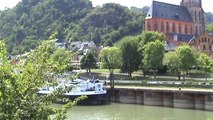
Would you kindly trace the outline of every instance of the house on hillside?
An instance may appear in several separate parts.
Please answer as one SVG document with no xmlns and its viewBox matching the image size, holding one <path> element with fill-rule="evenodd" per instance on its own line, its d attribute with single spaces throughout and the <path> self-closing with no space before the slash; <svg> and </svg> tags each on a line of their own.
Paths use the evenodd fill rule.
<svg viewBox="0 0 213 120">
<path fill-rule="evenodd" d="M 151 6 L 147 14 L 147 16 L 145 22 L 145 30 L 148 31 L 157 31 L 164 34 L 167 38 L 166 43 L 169 50 L 173 50 L 174 49 L 178 46 L 184 43 L 188 43 L 205 32 L 204 12 L 202 6 L 202 1 L 200 0 L 182 0 L 180 4 L 181 5 L 174 5 L 172 4 L 155 1 L 153 1 Z"/>
<path fill-rule="evenodd" d="M 70 43 L 69 48 L 71 49 L 69 50 L 76 51 L 77 51 L 81 53 L 85 53 L 84 52 L 94 48 L 97 48 L 96 44 L 92 41 L 87 41 L 83 42 L 79 41 L 74 42 Z"/>
<path fill-rule="evenodd" d="M 62 49 L 67 49 L 67 42 L 63 39 L 54 39 L 50 41 L 56 42 L 55 43 L 55 47 L 64 48 Z"/>
<path fill-rule="evenodd" d="M 70 43 L 69 47 L 71 51 L 77 51 L 81 48 L 82 42 L 80 41 L 77 41 Z"/>
</svg>

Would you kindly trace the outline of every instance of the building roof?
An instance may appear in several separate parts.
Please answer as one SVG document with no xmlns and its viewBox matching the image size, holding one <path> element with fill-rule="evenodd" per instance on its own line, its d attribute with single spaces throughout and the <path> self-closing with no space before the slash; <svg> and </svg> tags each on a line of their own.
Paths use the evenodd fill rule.
<svg viewBox="0 0 213 120">
<path fill-rule="evenodd" d="M 149 10 L 147 16 L 147 18 L 159 18 L 170 19 L 183 21 L 192 22 L 192 19 L 190 14 L 186 7 L 183 6 L 170 4 L 156 1 L 153 1 L 152 5 Z"/>
<path fill-rule="evenodd" d="M 213 38 L 213 33 L 209 32 L 205 32 L 201 34 L 202 35 L 197 36 L 193 39 L 188 42 L 191 43 L 198 40 L 203 37 L 209 37 Z"/>
<path fill-rule="evenodd" d="M 181 34 L 173 33 L 167 33 L 167 35 L 168 35 L 172 38 L 174 38 L 176 36 L 177 41 L 182 42 L 186 42 L 187 43 L 191 41 L 194 37 L 194 35 Z"/>
</svg>

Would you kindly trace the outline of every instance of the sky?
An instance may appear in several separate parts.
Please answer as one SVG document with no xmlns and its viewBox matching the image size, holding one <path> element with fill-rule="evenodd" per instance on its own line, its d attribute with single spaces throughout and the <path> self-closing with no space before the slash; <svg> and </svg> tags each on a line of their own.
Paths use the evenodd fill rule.
<svg viewBox="0 0 213 120">
<path fill-rule="evenodd" d="M 118 3 L 122 5 L 130 7 L 133 6 L 140 8 L 142 8 L 144 6 L 150 6 L 153 0 L 91 0 L 93 4 L 93 6 L 101 5 L 105 3 L 111 3 L 109 2 Z M 0 10 L 4 10 L 6 8 L 4 7 L 10 8 L 14 7 L 17 3 L 21 1 L 22 0 L 0 0 Z M 212 8 L 213 1 L 211 0 L 201 0 L 203 1 L 202 5 L 203 3 L 203 8 L 205 12 L 212 12 L 213 14 L 213 6 Z M 155 0 L 158 1 L 164 2 L 168 3 L 175 4 L 179 5 L 181 0 Z"/>
</svg>

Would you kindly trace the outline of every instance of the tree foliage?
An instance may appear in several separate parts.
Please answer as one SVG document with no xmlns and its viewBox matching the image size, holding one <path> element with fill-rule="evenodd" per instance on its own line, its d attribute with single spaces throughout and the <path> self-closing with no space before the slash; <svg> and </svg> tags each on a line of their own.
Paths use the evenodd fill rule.
<svg viewBox="0 0 213 120">
<path fill-rule="evenodd" d="M 55 51 L 50 57 L 54 62 L 54 66 L 55 65 L 59 66 L 60 64 L 60 68 L 58 68 L 58 72 L 62 73 L 66 71 L 64 70 L 68 70 L 66 68 L 71 64 L 71 60 L 72 54 L 66 50 L 62 48 L 57 48 Z"/>
<path fill-rule="evenodd" d="M 164 42 L 166 38 L 165 35 L 158 32 L 152 31 L 144 31 L 141 35 L 140 34 L 138 38 L 141 49 L 143 48 L 143 46 L 150 42 L 154 42 L 154 41 L 158 40 L 162 42 Z"/>
<path fill-rule="evenodd" d="M 209 24 L 208 23 L 207 30 L 209 32 L 213 32 L 213 23 Z"/>
<path fill-rule="evenodd" d="M 105 47 L 107 48 L 103 48 L 100 53 L 101 64 L 100 64 L 102 69 L 103 68 L 109 69 L 110 72 L 113 72 L 114 69 L 120 68 L 121 62 L 121 50 L 119 48 L 115 47 Z"/>
<path fill-rule="evenodd" d="M 144 59 L 145 53 L 144 51 L 145 45 L 151 42 L 156 42 L 154 41 L 158 40 L 163 43 L 164 42 L 166 38 L 165 35 L 162 34 L 157 32 L 149 31 L 144 31 L 143 33 L 138 36 L 137 37 L 138 47 L 137 45 L 139 52 L 140 50 L 141 55 L 140 53 L 141 60 L 142 58 L 141 64 L 140 66 L 143 72 L 143 73 L 145 77 L 146 73 L 149 69 L 150 68 L 147 68 L 143 61 Z"/>
<path fill-rule="evenodd" d="M 196 60 L 193 53 L 192 49 L 189 47 L 191 46 L 185 45 L 181 46 L 180 46 L 175 50 L 177 51 L 175 51 L 180 61 L 180 68 L 182 72 L 186 72 L 187 73 L 192 67 L 192 66 L 196 64 Z"/>
<path fill-rule="evenodd" d="M 120 5 L 112 3 L 106 4 L 101 7 L 92 7 L 92 2 L 88 0 L 24 0 L 15 7 L 11 9 L 5 10 L 0 12 L 0 39 L 4 39 L 10 53 L 15 54 L 23 53 L 30 50 L 35 48 L 41 41 L 46 39 L 53 38 L 65 39 L 68 41 L 85 41 L 92 40 L 98 45 L 102 45 L 115 43 L 117 41 L 121 38 L 128 35 L 133 35 L 141 33 L 143 26 L 144 20 L 144 15 L 142 13 L 136 12 Z M 32 41 L 34 42 L 27 42 Z"/>
<path fill-rule="evenodd" d="M 152 69 L 154 72 L 154 78 L 156 79 L 155 71 L 159 68 L 161 68 L 163 63 L 164 51 L 164 44 L 159 40 L 155 40 L 157 41 L 147 43 L 144 47 L 144 54 L 143 63 L 144 67 L 148 69 Z"/>
<path fill-rule="evenodd" d="M 45 120 L 49 119 L 50 115 L 56 114 L 55 119 L 59 118 L 60 119 L 66 119 L 66 110 L 77 102 L 68 102 L 62 109 L 58 109 L 51 107 L 52 102 L 55 102 L 59 100 L 57 95 L 63 95 L 63 93 L 68 91 L 62 89 L 46 96 L 42 96 L 38 95 L 38 89 L 44 86 L 47 81 L 47 73 L 51 72 L 57 74 L 57 69 L 61 64 L 55 65 L 51 58 L 51 54 L 55 52 L 55 47 L 54 49 L 53 43 L 47 42 L 44 43 L 31 53 L 22 61 L 20 60 L 18 64 L 14 65 L 8 60 L 6 50 L 4 43 L 0 42 L 0 88 L 0 119 L 5 120 L 20 120 L 29 119 L 27 120 L 36 119 Z M 48 80 L 53 80 L 52 78 Z"/>
<path fill-rule="evenodd" d="M 96 63 L 96 59 L 94 55 L 90 52 L 89 52 L 85 55 L 84 55 L 80 62 L 81 63 L 80 67 L 81 65 L 81 69 L 86 69 L 87 71 L 87 72 L 91 73 L 91 68 L 96 68 L 97 67 Z"/>
<path fill-rule="evenodd" d="M 213 72 L 213 62 L 211 58 L 207 55 L 205 53 L 201 53 L 198 59 L 199 63 L 199 65 L 204 72 L 207 73 Z"/>
<path fill-rule="evenodd" d="M 135 71 L 139 70 L 139 69 L 141 62 L 140 53 L 139 53 L 137 45 L 138 45 L 138 44 L 135 38 L 133 37 L 127 37 L 129 38 L 125 38 L 129 40 L 123 40 L 126 41 L 122 43 L 121 46 L 121 56 L 122 60 L 121 71 L 123 72 L 127 72 L 130 76 L 131 78 L 131 74 Z"/>
<path fill-rule="evenodd" d="M 132 11 L 126 7 L 124 7 L 118 4 L 110 3 L 106 3 L 108 4 L 105 4 L 101 7 L 97 7 L 88 14 L 85 18 L 80 24 L 75 26 L 75 29 L 71 30 L 69 33 L 68 38 L 70 38 L 75 41 L 78 40 L 93 40 L 97 45 L 104 44 L 108 44 L 104 42 L 107 42 L 112 41 L 112 43 L 114 43 L 124 36 L 133 34 L 137 34 L 141 32 L 143 27 L 144 15 L 141 13 L 136 12 Z M 79 37 L 75 37 L 74 34 L 78 36 Z"/>
<path fill-rule="evenodd" d="M 67 30 L 72 29 L 73 25 L 77 24 L 93 9 L 91 1 L 87 0 L 30 0 L 24 0 L 17 5 L 17 6 L 12 9 L 7 10 L 0 12 L 0 28 L 1 26 L 0 34 L 0 38 L 4 39 L 9 48 L 9 52 L 14 54 L 23 53 L 26 51 L 30 51 L 31 47 L 25 49 L 24 51 L 20 49 L 24 47 L 28 47 L 24 43 L 30 40 L 35 40 L 38 44 L 42 40 L 48 39 L 52 34 L 57 32 L 57 38 L 65 38 Z M 31 43 L 28 44 L 32 46 Z"/>
<path fill-rule="evenodd" d="M 180 66 L 181 64 L 179 59 L 176 53 L 177 52 L 168 52 L 170 53 L 166 53 L 163 60 L 163 64 L 167 66 L 171 71 L 171 72 L 175 72 L 177 75 L 179 80 L 180 78 Z"/>
</svg>

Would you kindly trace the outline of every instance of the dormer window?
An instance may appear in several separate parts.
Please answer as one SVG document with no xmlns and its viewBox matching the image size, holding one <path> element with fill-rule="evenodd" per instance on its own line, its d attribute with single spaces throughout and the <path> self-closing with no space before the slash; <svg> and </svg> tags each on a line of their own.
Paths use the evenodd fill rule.
<svg viewBox="0 0 213 120">
<path fill-rule="evenodd" d="M 175 19 L 179 19 L 179 14 L 177 12 L 175 15 Z"/>
</svg>

